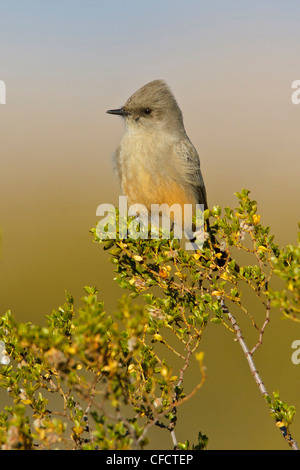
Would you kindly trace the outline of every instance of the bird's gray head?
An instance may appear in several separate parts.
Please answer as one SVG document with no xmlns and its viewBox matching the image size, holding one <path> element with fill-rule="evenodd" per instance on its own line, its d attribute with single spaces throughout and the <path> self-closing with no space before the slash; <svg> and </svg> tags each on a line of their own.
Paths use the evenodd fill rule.
<svg viewBox="0 0 300 470">
<path fill-rule="evenodd" d="M 138 90 L 128 99 L 123 107 L 118 109 L 108 110 L 107 113 L 116 114 L 123 116 L 129 129 L 137 132 L 141 130 L 153 131 L 159 129 L 169 130 L 170 132 L 179 131 L 184 131 L 182 115 L 181 111 L 172 93 L 166 83 L 162 80 L 154 80 L 144 86 Z"/>
</svg>

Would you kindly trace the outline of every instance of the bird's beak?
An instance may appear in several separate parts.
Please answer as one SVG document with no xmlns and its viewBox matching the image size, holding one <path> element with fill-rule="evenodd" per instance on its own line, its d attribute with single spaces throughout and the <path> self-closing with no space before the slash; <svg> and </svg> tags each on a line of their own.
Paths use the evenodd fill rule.
<svg viewBox="0 0 300 470">
<path fill-rule="evenodd" d="M 118 109 L 114 109 L 106 111 L 107 113 L 112 114 L 124 116 L 127 116 L 129 114 L 124 108 L 120 108 Z"/>
</svg>

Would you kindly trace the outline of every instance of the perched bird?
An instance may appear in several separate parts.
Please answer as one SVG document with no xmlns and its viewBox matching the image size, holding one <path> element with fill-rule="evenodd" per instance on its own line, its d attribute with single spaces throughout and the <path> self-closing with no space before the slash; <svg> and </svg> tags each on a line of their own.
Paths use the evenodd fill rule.
<svg viewBox="0 0 300 470">
<path fill-rule="evenodd" d="M 206 191 L 200 167 L 200 161 L 196 150 L 187 135 L 184 127 L 182 113 L 174 96 L 165 82 L 161 80 L 154 80 L 144 86 L 134 93 L 121 108 L 108 110 L 107 113 L 123 116 L 125 123 L 125 132 L 114 154 L 115 164 L 123 192 L 127 196 L 129 205 L 136 204 L 143 204 L 150 212 L 152 204 L 167 204 L 171 206 L 178 203 L 183 210 L 185 204 L 190 204 L 194 207 L 198 204 L 203 204 L 205 210 L 207 206 Z"/>
</svg>

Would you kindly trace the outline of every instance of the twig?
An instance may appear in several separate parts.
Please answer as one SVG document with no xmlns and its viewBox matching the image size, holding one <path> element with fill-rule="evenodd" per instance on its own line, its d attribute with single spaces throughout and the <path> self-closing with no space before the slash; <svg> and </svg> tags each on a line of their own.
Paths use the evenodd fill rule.
<svg viewBox="0 0 300 470">
<path fill-rule="evenodd" d="M 90 398 L 89 398 L 87 407 L 86 407 L 83 418 L 85 422 L 86 426 L 85 432 L 86 431 L 89 433 L 90 437 L 90 442 L 93 443 L 95 439 L 90 427 L 89 420 L 89 412 L 92 405 L 94 401 L 94 399 L 96 392 L 96 386 L 101 377 L 101 375 L 100 374 L 96 374 L 90 390 L 89 391 Z"/>
<path fill-rule="evenodd" d="M 174 427 L 170 432 L 173 444 L 173 448 L 174 450 L 178 449 L 178 443 L 175 432 Z"/>
<path fill-rule="evenodd" d="M 252 355 L 253 353 L 249 349 L 243 337 L 241 329 L 233 315 L 230 313 L 223 300 L 221 300 L 221 307 L 224 313 L 228 318 L 231 323 L 236 335 L 238 341 L 245 355 L 252 374 L 257 385 L 263 397 L 265 398 L 270 397 L 259 374 L 256 368 Z M 283 436 L 293 450 L 299 450 L 297 443 L 292 437 L 288 431 L 286 426 L 278 426 Z M 261 335 L 263 333 L 268 317 L 267 317 L 262 330 Z M 258 348 L 252 348 L 255 350 Z"/>
<path fill-rule="evenodd" d="M 235 319 L 226 306 L 223 300 L 221 300 L 221 307 L 223 311 L 227 316 L 232 325 L 233 329 L 236 334 L 237 339 L 242 349 L 245 354 L 246 358 L 252 374 L 256 382 L 261 393 L 264 397 L 269 395 L 260 377 L 255 365 L 251 352 L 250 352 L 246 343 L 242 335 L 240 327 Z"/>
<path fill-rule="evenodd" d="M 266 307 L 266 317 L 261 329 L 259 333 L 259 339 L 257 343 L 252 349 L 250 352 L 250 353 L 252 357 L 254 353 L 262 343 L 263 341 L 263 335 L 266 327 L 270 320 L 270 303 L 268 299 Z"/>
<path fill-rule="evenodd" d="M 188 350 L 187 354 L 185 358 L 185 362 L 182 368 L 181 368 L 179 380 L 176 387 L 178 388 L 182 385 L 184 373 L 188 366 L 192 352 L 190 348 L 188 348 Z M 174 450 L 178 449 L 178 442 L 176 437 L 175 428 L 176 422 L 176 418 L 166 427 L 170 432 L 173 444 L 173 448 Z M 173 399 L 173 403 L 176 403 L 178 406 L 178 399 L 177 392 L 175 392 L 175 396 Z M 175 416 L 177 412 L 177 407 L 175 406 L 174 406 L 172 411 Z M 155 424 L 159 425 L 159 421 Z M 186 345 L 189 346 L 189 344 Z"/>
</svg>

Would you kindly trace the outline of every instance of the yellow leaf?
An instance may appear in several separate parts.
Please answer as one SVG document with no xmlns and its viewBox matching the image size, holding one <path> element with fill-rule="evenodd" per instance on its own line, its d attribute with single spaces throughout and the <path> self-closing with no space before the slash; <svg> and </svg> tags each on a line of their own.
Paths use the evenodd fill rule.
<svg viewBox="0 0 300 470">
<path fill-rule="evenodd" d="M 207 209 L 204 211 L 204 219 L 207 220 L 211 214 L 211 211 Z"/>
<path fill-rule="evenodd" d="M 231 276 L 229 275 L 225 272 L 226 273 L 223 273 L 220 277 L 225 280 L 231 280 Z"/>
<path fill-rule="evenodd" d="M 32 401 L 31 399 L 24 399 L 26 400 L 21 400 L 23 404 L 24 403 L 25 405 L 29 405 L 33 402 Z"/>
<path fill-rule="evenodd" d="M 159 275 L 164 279 L 168 277 L 168 269 L 167 271 L 166 267 L 159 267 Z"/>
<path fill-rule="evenodd" d="M 218 290 L 214 290 L 213 292 L 212 290 L 212 295 L 215 296 L 220 296 L 222 293 L 222 291 Z"/>
<path fill-rule="evenodd" d="M 258 247 L 258 252 L 266 252 L 269 250 L 267 248 L 261 245 L 261 246 Z"/>
<path fill-rule="evenodd" d="M 84 430 L 82 426 L 76 426 L 72 428 L 72 429 L 75 434 L 80 435 L 82 433 L 83 433 Z"/>
<path fill-rule="evenodd" d="M 74 346 L 70 346 L 66 348 L 66 352 L 70 354 L 76 354 L 76 348 Z"/>
<path fill-rule="evenodd" d="M 204 356 L 204 352 L 202 351 L 201 351 L 195 354 L 195 356 L 196 360 L 201 364 L 203 361 Z"/>
<path fill-rule="evenodd" d="M 161 335 L 159 334 L 154 334 L 153 337 L 156 341 L 163 341 L 163 339 Z"/>
</svg>

